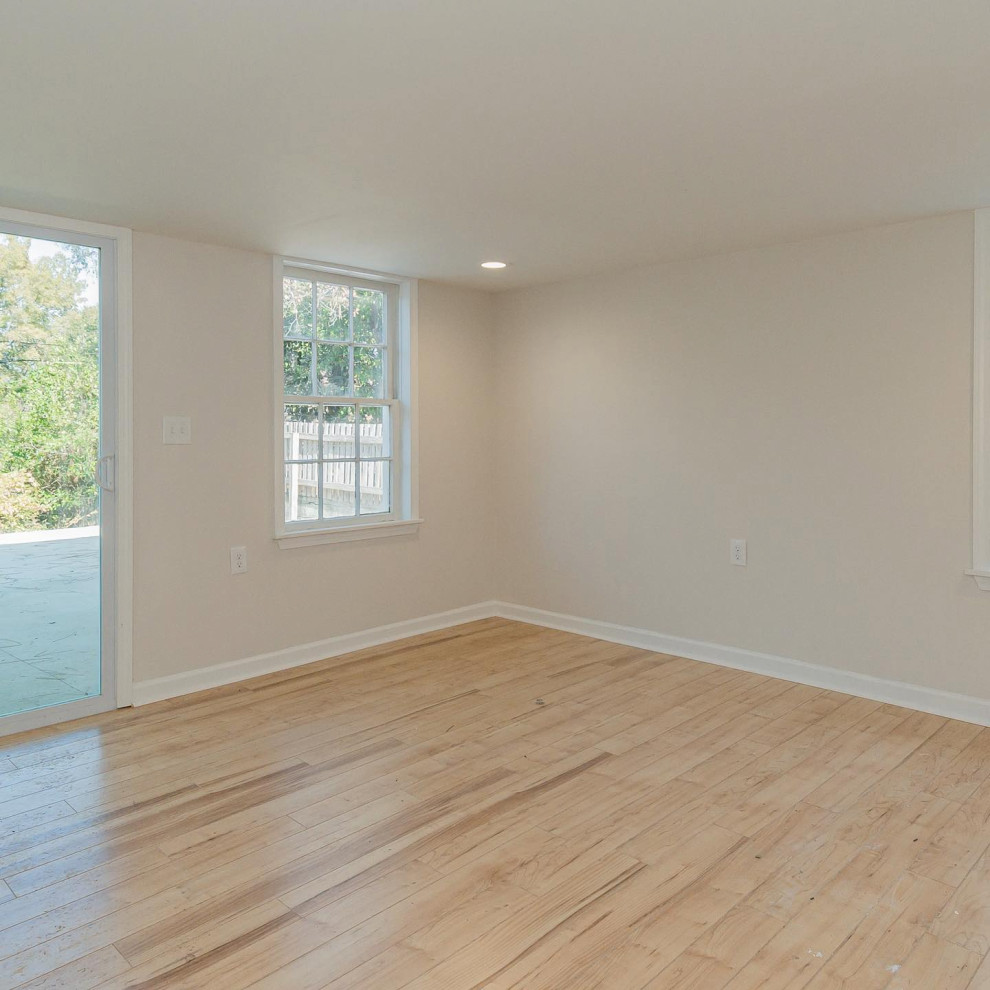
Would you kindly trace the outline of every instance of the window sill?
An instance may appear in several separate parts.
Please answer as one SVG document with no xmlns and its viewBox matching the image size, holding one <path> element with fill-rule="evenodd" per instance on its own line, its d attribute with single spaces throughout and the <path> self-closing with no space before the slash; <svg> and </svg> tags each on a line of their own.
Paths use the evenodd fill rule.
<svg viewBox="0 0 990 990">
<path fill-rule="evenodd" d="M 415 534 L 423 520 L 413 519 L 363 524 L 327 529 L 278 534 L 275 539 L 279 549 L 283 549 L 402 536 Z"/>
<path fill-rule="evenodd" d="M 974 578 L 980 589 L 984 591 L 990 591 L 990 571 L 984 570 L 967 570 L 966 574 Z"/>
</svg>

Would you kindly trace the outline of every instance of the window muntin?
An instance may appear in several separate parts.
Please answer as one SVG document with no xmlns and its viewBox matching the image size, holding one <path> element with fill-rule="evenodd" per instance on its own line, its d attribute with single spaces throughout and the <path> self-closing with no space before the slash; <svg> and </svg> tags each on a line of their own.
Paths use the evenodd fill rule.
<svg viewBox="0 0 990 990">
<path fill-rule="evenodd" d="M 391 283 L 371 284 L 337 275 L 285 270 L 282 279 L 282 372 L 283 525 L 286 531 L 321 528 L 391 519 L 395 508 L 396 454 L 393 437 L 398 410 L 393 375 L 397 294 Z"/>
</svg>

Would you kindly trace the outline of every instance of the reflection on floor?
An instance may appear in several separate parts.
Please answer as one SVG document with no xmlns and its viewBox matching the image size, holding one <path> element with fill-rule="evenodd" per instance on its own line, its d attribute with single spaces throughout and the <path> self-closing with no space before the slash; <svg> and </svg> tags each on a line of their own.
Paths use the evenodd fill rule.
<svg viewBox="0 0 990 990">
<path fill-rule="evenodd" d="M 98 536 L 89 528 L 86 535 L 52 539 L 53 534 L 45 534 L 43 539 L 27 542 L 28 533 L 9 543 L 6 536 L 0 544 L 0 716 L 100 694 L 99 565 Z"/>
</svg>

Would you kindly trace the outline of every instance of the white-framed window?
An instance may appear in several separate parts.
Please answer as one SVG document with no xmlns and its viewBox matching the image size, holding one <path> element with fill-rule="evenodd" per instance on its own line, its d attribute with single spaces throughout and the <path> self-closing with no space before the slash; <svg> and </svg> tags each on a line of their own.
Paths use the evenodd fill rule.
<svg viewBox="0 0 990 990">
<path fill-rule="evenodd" d="M 293 259 L 275 258 L 275 366 L 277 475 L 275 489 L 276 538 L 282 547 L 407 534 L 417 527 L 415 368 L 415 281 Z"/>
<path fill-rule="evenodd" d="M 974 345 L 973 430 L 974 450 L 973 473 L 973 558 L 972 569 L 968 571 L 982 590 L 990 591 L 990 209 L 975 210 L 974 275 Z"/>
</svg>

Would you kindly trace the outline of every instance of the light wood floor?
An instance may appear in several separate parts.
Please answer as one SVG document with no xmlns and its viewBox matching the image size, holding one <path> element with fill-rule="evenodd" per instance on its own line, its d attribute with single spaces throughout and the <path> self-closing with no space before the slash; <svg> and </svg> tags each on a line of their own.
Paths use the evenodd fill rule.
<svg viewBox="0 0 990 990">
<path fill-rule="evenodd" d="M 802 686 L 501 620 L 486 620 L 223 689 L 0 741 L 0 989 L 191 988 L 277 990 L 483 990 L 688 990 L 987 989 L 990 977 L 990 729 Z"/>
</svg>

